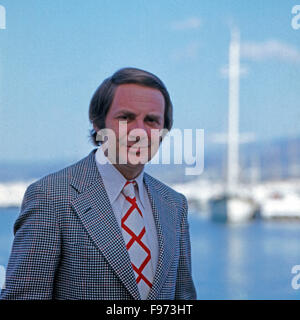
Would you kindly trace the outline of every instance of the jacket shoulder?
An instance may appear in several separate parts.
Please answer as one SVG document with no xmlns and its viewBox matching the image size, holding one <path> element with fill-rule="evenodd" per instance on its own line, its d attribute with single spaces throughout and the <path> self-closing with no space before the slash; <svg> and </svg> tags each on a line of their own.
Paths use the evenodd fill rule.
<svg viewBox="0 0 300 320">
<path fill-rule="evenodd" d="M 187 201 L 185 196 L 183 194 L 176 191 L 172 188 L 159 180 L 155 178 L 147 173 L 144 173 L 145 177 L 149 183 L 151 183 L 154 187 L 166 200 L 171 201 L 169 200 L 176 202 L 177 204 L 182 206 L 183 203 L 181 202 L 185 202 Z"/>
<path fill-rule="evenodd" d="M 84 176 L 89 172 L 88 167 L 93 166 L 92 159 L 93 161 L 93 150 L 89 155 L 78 161 L 70 165 L 55 172 L 49 174 L 39 179 L 31 184 L 28 188 L 33 189 L 39 189 L 46 190 L 48 194 L 52 191 L 59 191 L 59 188 L 62 192 L 65 187 L 69 187 L 70 183 L 74 178 L 79 179 L 81 175 Z"/>
</svg>

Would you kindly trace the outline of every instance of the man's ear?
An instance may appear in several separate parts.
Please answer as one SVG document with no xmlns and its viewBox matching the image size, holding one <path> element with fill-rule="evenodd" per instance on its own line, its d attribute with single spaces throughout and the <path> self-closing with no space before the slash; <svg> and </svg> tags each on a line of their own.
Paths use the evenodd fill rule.
<svg viewBox="0 0 300 320">
<path fill-rule="evenodd" d="M 161 130 L 162 134 L 160 136 L 160 144 L 162 141 L 169 132 L 169 130 L 165 128 L 164 128 Z"/>
<path fill-rule="evenodd" d="M 93 129 L 94 129 L 96 133 L 97 131 L 98 133 L 99 129 L 94 123 L 93 125 Z"/>
</svg>

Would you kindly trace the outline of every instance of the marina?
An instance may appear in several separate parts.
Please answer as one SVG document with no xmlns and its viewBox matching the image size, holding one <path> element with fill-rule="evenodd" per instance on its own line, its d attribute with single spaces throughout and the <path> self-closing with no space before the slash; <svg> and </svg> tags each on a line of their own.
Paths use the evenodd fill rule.
<svg viewBox="0 0 300 320">
<path fill-rule="evenodd" d="M 192 271 L 197 293 L 197 299 L 289 299 L 300 300 L 300 290 L 295 290 L 292 286 L 293 277 L 292 270 L 293 266 L 300 265 L 300 224 L 289 220 L 280 221 L 255 219 L 243 224 L 232 224 L 216 223 L 206 216 L 197 211 L 190 211 L 189 219 L 191 239 L 192 257 Z M 18 215 L 19 208 L 2 209 L 0 211 L 0 264 L 6 268 L 13 240 L 13 224 Z"/>
<path fill-rule="evenodd" d="M 188 230 L 190 234 L 192 273 L 198 300 L 259 300 L 300 299 L 300 129 L 299 125 L 300 59 L 300 6 L 293 1 L 193 1 L 92 1 L 70 4 L 66 1 L 5 1 L 0 3 L 0 258 L 0 291 L 3 286 L 14 239 L 14 224 L 20 213 L 25 192 L 30 185 L 41 178 L 76 163 L 98 146 L 96 131 L 102 127 L 117 128 L 117 121 L 126 121 L 132 128 L 149 130 L 162 127 L 178 134 L 169 139 L 168 158 L 160 154 L 161 161 L 157 166 L 147 163 L 145 172 L 184 195 L 188 202 L 188 228 L 182 215 L 186 208 L 182 198 L 150 180 L 154 189 L 147 189 L 150 202 L 159 196 L 152 223 L 151 204 L 144 203 L 139 183 L 139 196 L 152 225 L 143 227 L 142 210 L 138 222 L 133 221 L 133 230 L 140 226 L 144 233 L 125 243 L 128 252 L 143 247 L 149 259 L 141 265 L 153 262 L 153 268 L 148 287 L 152 286 L 152 274 L 169 266 L 165 262 L 155 269 L 154 256 L 166 257 L 172 271 L 162 279 L 162 295 L 182 291 L 185 295 L 190 278 L 188 252 Z M 28 224 L 18 232 L 20 247 L 13 250 L 12 274 L 20 277 L 22 284 L 29 280 L 41 279 L 41 295 L 50 272 L 54 271 L 52 279 L 59 279 L 60 266 L 62 287 L 56 284 L 51 288 L 64 294 L 74 285 L 73 293 L 78 295 L 80 283 L 84 283 L 80 297 L 94 293 L 99 289 L 103 290 L 101 297 L 129 297 L 115 275 L 123 276 L 124 285 L 131 269 L 120 268 L 120 263 L 125 261 L 128 268 L 130 255 L 115 254 L 120 247 L 121 232 L 112 234 L 111 220 L 106 217 L 119 209 L 123 239 L 129 238 L 123 225 L 128 213 L 109 194 L 109 182 L 121 193 L 121 183 L 114 177 L 100 188 L 94 183 L 91 165 L 64 171 L 67 175 L 54 175 L 53 184 L 44 184 L 42 188 L 51 188 L 41 196 L 40 187 L 28 194 L 28 209 L 49 216 L 25 214 Z M 126 67 L 149 71 L 163 81 L 162 91 L 157 93 L 158 85 L 147 87 L 153 80 L 142 83 L 131 80 L 126 84 L 135 90 L 127 94 L 118 86 L 127 76 L 117 81 L 116 71 Z M 128 166 L 116 167 L 130 181 L 137 178 Z M 45 272 L 44 256 L 52 263 L 51 253 L 61 260 Z M 91 95 L 102 81 L 105 95 Z M 120 258 L 115 269 L 109 265 L 109 257 Z M 59 228 L 54 228 L 53 217 L 61 216 Z M 94 188 L 84 189 L 82 181 L 86 178 Z M 98 238 L 103 250 L 98 252 L 93 244 Z M 170 248 L 175 248 L 174 261 L 168 256 Z M 99 237 L 86 238 L 88 229 Z M 82 213 L 82 221 L 75 215 L 75 207 Z M 150 246 L 141 241 L 145 231 Z M 122 104 L 117 98 L 120 91 L 124 94 Z M 30 276 L 41 265 L 36 277 Z M 123 314 L 114 308 L 111 313 Z M 160 151 L 167 139 L 163 138 Z M 115 108 L 123 113 L 111 112 Z M 22 257 L 30 259 L 24 264 Z"/>
</svg>

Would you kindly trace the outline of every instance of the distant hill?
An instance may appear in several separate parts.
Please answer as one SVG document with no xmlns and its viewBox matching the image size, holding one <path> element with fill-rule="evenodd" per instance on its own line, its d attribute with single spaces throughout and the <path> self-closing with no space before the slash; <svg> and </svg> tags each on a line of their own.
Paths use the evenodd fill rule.
<svg viewBox="0 0 300 320">
<path fill-rule="evenodd" d="M 296 177 L 300 177 L 300 137 L 283 138 L 260 142 L 254 142 L 246 144 L 240 146 L 240 178 L 242 181 L 249 182 L 254 179 L 262 180 L 281 179 Z M 226 178 L 227 156 L 227 150 L 225 145 L 212 145 L 205 145 L 204 170 L 202 177 L 214 180 L 222 180 Z M 151 168 L 150 172 L 166 181 L 171 183 L 182 182 L 197 178 L 192 176 L 184 176 L 185 165 L 158 166 Z"/>
<path fill-rule="evenodd" d="M 277 179 L 283 179 L 293 177 L 300 177 L 300 136 L 293 138 L 285 138 L 275 139 L 271 141 L 257 142 L 241 145 L 240 152 L 241 179 L 245 181 L 249 181 L 255 177 L 262 180 Z M 45 161 L 36 163 L 16 163 L 0 162 L 0 182 L 15 181 L 25 181 L 38 178 L 61 169 L 79 160 L 79 159 L 72 161 L 65 161 L 49 162 Z M 225 178 L 226 174 L 226 169 L 227 155 L 225 145 L 205 145 L 205 152 L 204 171 L 201 177 L 216 180 L 220 180 Z M 186 164 L 178 165 L 152 165 L 150 164 L 146 166 L 146 171 L 165 182 L 170 184 L 189 181 L 198 177 L 185 175 Z"/>
<path fill-rule="evenodd" d="M 51 162 L 43 161 L 38 163 L 32 162 L 34 163 L 12 163 L 4 162 L 0 163 L 0 182 L 17 181 L 25 181 L 34 179 L 42 177 L 52 172 L 54 172 L 70 164 L 63 161 L 55 162 Z"/>
</svg>

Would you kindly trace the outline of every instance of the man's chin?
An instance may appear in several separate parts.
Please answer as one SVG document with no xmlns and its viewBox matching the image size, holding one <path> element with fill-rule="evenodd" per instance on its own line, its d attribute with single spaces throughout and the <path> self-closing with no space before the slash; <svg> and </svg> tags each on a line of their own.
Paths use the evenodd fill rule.
<svg viewBox="0 0 300 320">
<path fill-rule="evenodd" d="M 129 169 L 129 170 L 132 169 L 136 170 L 144 167 L 145 165 L 145 163 L 132 163 L 128 162 L 126 163 L 117 163 L 116 166 L 119 167 L 123 167 Z"/>
<path fill-rule="evenodd" d="M 119 164 L 125 164 L 131 166 L 139 166 L 144 165 L 148 162 L 150 161 L 149 156 L 149 152 L 150 151 L 145 148 L 132 148 L 131 146 L 131 148 L 127 150 L 126 155 L 125 152 L 121 154 L 118 158 L 119 158 Z M 148 152 L 145 151 L 147 150 Z"/>
<path fill-rule="evenodd" d="M 136 155 L 131 155 L 129 154 L 127 158 L 126 165 L 131 166 L 129 167 L 141 166 L 145 165 L 149 160 L 146 158 L 142 158 L 140 157 L 140 153 L 136 153 Z"/>
</svg>

